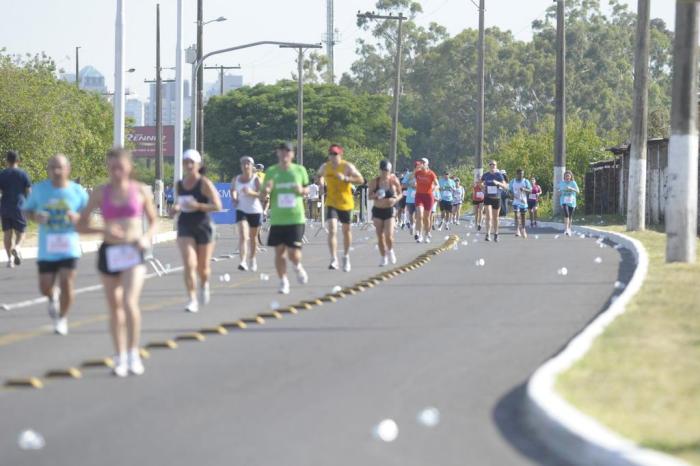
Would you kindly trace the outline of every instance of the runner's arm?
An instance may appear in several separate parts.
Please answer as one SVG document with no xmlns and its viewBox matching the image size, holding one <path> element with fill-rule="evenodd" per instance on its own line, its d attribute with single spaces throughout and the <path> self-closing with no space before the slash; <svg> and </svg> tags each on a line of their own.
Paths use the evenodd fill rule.
<svg viewBox="0 0 700 466">
<path fill-rule="evenodd" d="M 396 193 L 396 202 L 398 203 L 399 200 L 403 197 L 402 186 L 401 182 L 399 180 L 396 176 L 394 176 L 393 181 L 394 186 L 394 190 Z"/>
<path fill-rule="evenodd" d="M 203 178 L 203 193 L 209 198 L 210 202 L 206 203 L 196 203 L 196 210 L 207 212 L 216 212 L 222 210 L 222 203 L 218 192 L 211 181 L 207 178 Z"/>
<path fill-rule="evenodd" d="M 152 239 L 155 235 L 157 231 L 157 214 L 150 189 L 146 184 L 141 184 L 140 188 L 143 199 L 144 214 L 148 223 L 148 227 L 139 241 L 140 246 L 144 249 L 148 248 L 151 245 Z"/>
<path fill-rule="evenodd" d="M 376 180 L 372 180 L 368 185 L 368 199 L 373 200 L 377 200 L 377 195 L 376 193 L 378 185 L 378 181 Z"/>
<path fill-rule="evenodd" d="M 238 199 L 238 194 L 236 190 L 236 181 L 237 177 L 234 177 L 231 181 L 230 188 L 229 188 L 231 200 L 232 199 L 233 204 L 237 203 Z M 258 180 L 259 183 L 259 178 L 256 176 Z"/>
<path fill-rule="evenodd" d="M 102 234 L 106 233 L 106 229 L 104 227 L 98 228 L 91 226 L 90 223 L 92 212 L 98 208 L 102 200 L 102 194 L 103 188 L 99 187 L 94 189 L 89 198 L 87 205 L 80 214 L 80 217 L 75 228 L 79 233 L 86 234 Z"/>
<path fill-rule="evenodd" d="M 352 163 L 347 163 L 346 167 L 346 171 L 343 175 L 344 178 L 341 180 L 354 184 L 363 184 L 365 181 L 362 175 Z"/>
</svg>

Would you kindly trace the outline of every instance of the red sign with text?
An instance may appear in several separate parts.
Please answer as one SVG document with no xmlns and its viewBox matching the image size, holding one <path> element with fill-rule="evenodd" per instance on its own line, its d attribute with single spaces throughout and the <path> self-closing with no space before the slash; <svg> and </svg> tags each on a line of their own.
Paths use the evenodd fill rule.
<svg viewBox="0 0 700 466">
<path fill-rule="evenodd" d="M 136 126 L 127 135 L 127 141 L 133 144 L 133 155 L 136 157 L 151 158 L 156 158 L 156 126 Z M 174 126 L 165 124 L 162 128 L 163 157 L 174 157 Z"/>
</svg>

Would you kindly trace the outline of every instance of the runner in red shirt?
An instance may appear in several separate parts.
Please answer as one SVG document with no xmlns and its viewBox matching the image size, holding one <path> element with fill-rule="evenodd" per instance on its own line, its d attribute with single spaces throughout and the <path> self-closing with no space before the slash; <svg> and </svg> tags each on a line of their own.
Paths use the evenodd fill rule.
<svg viewBox="0 0 700 466">
<path fill-rule="evenodd" d="M 438 177 L 433 171 L 429 169 L 429 160 L 423 157 L 419 162 L 414 174 L 416 185 L 416 194 L 415 198 L 416 212 L 416 222 L 418 229 L 414 237 L 418 243 L 422 242 L 429 243 L 430 241 L 429 234 L 431 230 L 430 219 L 430 214 L 435 201 L 433 192 L 438 183 Z"/>
</svg>

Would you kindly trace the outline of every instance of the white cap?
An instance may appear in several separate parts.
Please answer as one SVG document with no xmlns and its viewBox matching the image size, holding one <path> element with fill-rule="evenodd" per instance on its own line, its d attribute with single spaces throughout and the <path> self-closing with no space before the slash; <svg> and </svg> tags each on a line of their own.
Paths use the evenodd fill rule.
<svg viewBox="0 0 700 466">
<path fill-rule="evenodd" d="M 428 158 L 424 157 L 420 159 L 422 160 L 421 161 L 428 166 L 429 162 Z"/>
<path fill-rule="evenodd" d="M 190 160 L 196 163 L 201 163 L 202 159 L 200 154 L 197 150 L 191 149 L 189 149 L 184 152 L 183 157 L 183 161 L 186 160 Z"/>
</svg>

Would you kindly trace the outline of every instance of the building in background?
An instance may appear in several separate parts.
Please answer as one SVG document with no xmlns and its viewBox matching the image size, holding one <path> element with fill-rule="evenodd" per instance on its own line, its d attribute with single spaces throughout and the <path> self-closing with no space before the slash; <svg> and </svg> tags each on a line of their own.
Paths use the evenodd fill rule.
<svg viewBox="0 0 700 466">
<path fill-rule="evenodd" d="M 92 66 L 88 65 L 81 69 L 79 75 L 79 88 L 85 90 L 95 92 L 101 94 L 107 94 L 107 88 L 105 84 L 105 76 Z M 64 73 L 59 77 L 62 79 L 69 82 L 75 82 L 75 73 Z"/>
<path fill-rule="evenodd" d="M 133 119 L 133 126 L 144 126 L 144 103 L 140 100 L 136 94 L 132 94 L 126 99 L 125 113 L 126 117 Z"/>
<path fill-rule="evenodd" d="M 176 82 L 164 82 L 162 85 L 162 125 L 174 125 L 176 116 Z M 149 85 L 149 100 L 144 106 L 144 125 L 153 127 L 156 123 L 156 86 L 154 82 Z M 191 98 L 189 80 L 184 81 L 184 99 L 183 112 L 185 120 L 190 119 L 191 113 Z"/>
<path fill-rule="evenodd" d="M 243 75 L 228 74 L 224 73 L 223 82 L 223 92 L 224 94 L 232 90 L 240 88 L 243 86 Z M 208 99 L 210 97 L 220 95 L 221 91 L 221 83 L 220 78 L 214 83 L 208 83 L 207 86 L 208 90 L 207 90 L 205 99 Z"/>
</svg>

